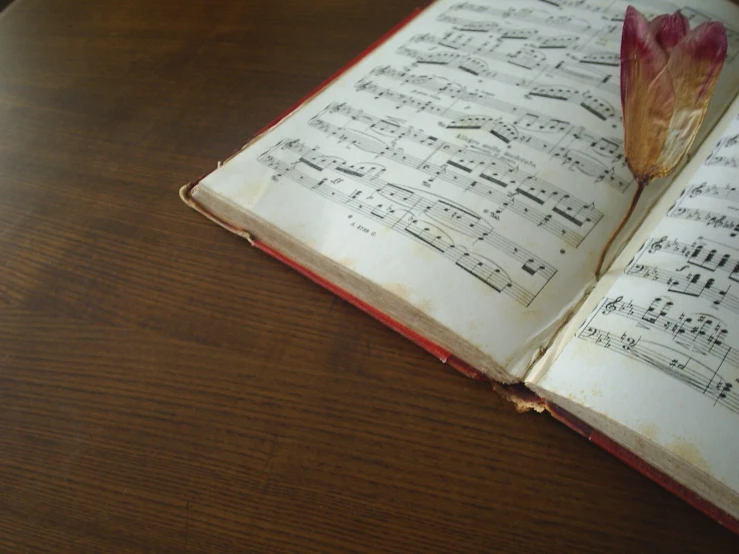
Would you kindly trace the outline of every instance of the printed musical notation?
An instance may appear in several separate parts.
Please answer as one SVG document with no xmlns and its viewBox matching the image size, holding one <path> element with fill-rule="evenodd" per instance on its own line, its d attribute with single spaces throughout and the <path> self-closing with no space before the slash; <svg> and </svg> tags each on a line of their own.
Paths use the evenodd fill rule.
<svg viewBox="0 0 739 554">
<path fill-rule="evenodd" d="M 620 121 L 620 114 L 614 107 L 612 103 L 587 90 L 583 91 L 571 86 L 565 86 L 561 84 L 547 85 L 536 85 L 534 76 L 525 77 L 516 75 L 500 70 L 491 70 L 486 62 L 479 58 L 446 51 L 423 51 L 408 47 L 401 47 L 398 52 L 413 59 L 418 66 L 442 66 L 468 74 L 478 78 L 504 83 L 518 87 L 525 87 L 527 91 L 526 98 L 531 99 L 538 97 L 573 103 L 602 121 Z"/>
<path fill-rule="evenodd" d="M 479 25 L 489 25 L 499 21 L 513 21 L 531 25 L 532 24 L 542 27 L 548 27 L 554 29 L 563 29 L 580 33 L 592 30 L 592 23 L 576 17 L 562 15 L 544 10 L 525 8 L 502 8 L 495 6 L 483 5 L 467 2 L 462 2 L 452 6 L 445 14 L 439 17 L 439 21 L 448 22 L 459 25 L 461 21 L 466 21 L 465 15 L 470 18 L 471 23 Z M 480 22 L 480 16 L 490 16 L 490 22 Z M 559 7 L 554 3 L 549 6 Z"/>
<path fill-rule="evenodd" d="M 613 73 L 599 67 L 619 68 L 618 54 L 614 52 L 602 53 L 591 52 L 579 55 L 568 54 L 565 59 L 552 64 L 547 63 L 548 55 L 543 52 L 545 41 L 535 39 L 536 43 L 528 47 L 522 47 L 512 52 L 502 52 L 502 43 L 481 40 L 463 33 L 448 33 L 440 37 L 428 34 L 418 35 L 412 39 L 412 43 L 428 44 L 445 47 L 451 50 L 506 64 L 527 70 L 537 70 L 557 76 L 576 80 L 595 87 L 613 96 L 619 95 L 618 81 Z M 560 37 L 558 49 L 567 49 L 568 45 Z"/>
<path fill-rule="evenodd" d="M 687 313 L 676 308 L 676 302 L 668 296 L 656 297 L 648 304 L 641 305 L 621 296 L 614 298 L 605 298 L 577 334 L 578 338 L 647 365 L 681 381 L 711 400 L 715 406 L 721 406 L 739 415 L 739 352 L 727 343 L 727 338 L 731 330 L 722 320 L 711 314 L 703 313 Z"/>
<path fill-rule="evenodd" d="M 620 40 L 620 33 L 625 11 L 623 4 L 608 1 L 602 2 L 595 0 L 539 0 L 539 8 L 517 7 L 504 8 L 467 2 L 455 4 L 444 14 L 438 20 L 454 24 L 454 30 L 477 32 L 499 29 L 504 26 L 498 22 L 517 22 L 533 24 L 540 28 L 547 28 L 560 32 L 565 31 L 587 37 L 582 43 L 590 42 L 594 38 L 615 41 Z M 675 6 L 663 1 L 652 2 L 648 0 L 638 7 L 647 19 L 652 19 L 658 15 L 674 10 Z M 715 18 L 692 7 L 680 6 L 681 13 L 687 17 L 692 28 L 704 22 L 715 20 Z M 728 53 L 727 58 L 731 61 L 739 52 L 739 31 L 731 26 L 727 26 Z M 594 15 L 598 15 L 598 21 L 606 21 L 606 25 L 599 26 L 590 19 Z M 547 11 L 549 7 L 568 10 L 566 14 Z M 537 33 L 539 29 L 532 29 L 533 33 Z M 655 4 L 653 8 L 649 4 Z"/>
<path fill-rule="evenodd" d="M 735 238 L 739 232 L 739 193 L 733 185 L 728 184 L 724 186 L 703 182 L 688 187 L 668 213 L 667 217 L 672 219 L 692 221 L 708 228 L 719 230 L 726 239 Z M 710 156 L 703 167 L 717 167 L 716 163 L 711 163 Z M 735 169 L 730 166 L 717 166 L 728 170 Z"/>
<path fill-rule="evenodd" d="M 721 166 L 734 169 L 739 168 L 739 132 L 730 136 L 722 138 L 706 161 L 706 165 L 713 166 Z"/>
<path fill-rule="evenodd" d="M 516 214 L 526 223 L 542 229 L 571 246 L 578 247 L 603 216 L 594 206 L 566 192 L 557 186 L 517 168 L 502 158 L 484 150 L 456 145 L 395 121 L 378 117 L 344 104 L 333 104 L 310 121 L 310 125 L 342 143 L 349 143 L 358 150 L 391 160 L 421 172 L 427 176 L 425 186 L 438 179 L 463 191 L 467 191 L 493 203 L 492 215 L 498 220 L 506 210 Z"/>
<path fill-rule="evenodd" d="M 619 9 L 601 8 L 597 2 L 546 2 L 530 0 L 487 3 L 442 1 L 429 9 L 421 32 L 404 31 L 392 39 L 373 66 L 362 65 L 325 99 L 300 110 L 300 132 L 279 134 L 257 160 L 277 180 L 287 180 L 392 232 L 392 240 L 413 240 L 448 260 L 463 278 L 473 277 L 523 306 L 530 306 L 554 280 L 558 294 L 574 300 L 590 276 L 582 269 L 594 244 L 582 245 L 606 233 L 594 230 L 605 220 L 615 221 L 634 181 L 624 161 L 618 83 Z M 560 311 L 549 300 L 538 303 L 552 305 L 548 318 Z"/>
<path fill-rule="evenodd" d="M 669 213 L 669 217 L 676 219 L 684 219 L 699 222 L 713 228 L 729 230 L 731 237 L 735 237 L 739 231 L 739 218 L 732 217 L 722 213 L 696 208 L 688 208 L 676 207 Z"/>
<path fill-rule="evenodd" d="M 739 231 L 739 217 L 733 217 L 723 212 L 739 203 L 739 197 L 732 186 L 719 187 L 702 182 L 687 187 L 676 204 L 667 213 L 666 224 L 678 225 L 678 220 L 692 223 L 693 227 L 680 226 L 674 235 L 656 236 L 647 240 L 626 270 L 626 274 L 663 284 L 669 292 L 698 298 L 715 307 L 719 307 L 739 315 L 739 288 L 739 249 L 729 244 Z"/>
<path fill-rule="evenodd" d="M 728 279 L 739 283 L 739 250 L 730 246 L 700 237 L 691 243 L 684 242 L 664 236 L 658 239 L 649 239 L 646 244 L 646 250 L 651 253 L 658 252 L 663 252 L 675 255 L 685 259 L 688 264 L 713 272 L 719 271 L 728 272 Z"/>
<path fill-rule="evenodd" d="M 479 4 L 463 2 L 452 5 L 436 18 L 443 25 L 439 31 L 414 35 L 396 51 L 411 61 L 407 67 L 380 67 L 358 83 L 357 89 L 394 104 L 396 109 L 433 114 L 442 120 L 439 125 L 472 133 L 476 137 L 494 138 L 508 145 L 515 144 L 540 164 L 542 155 L 568 169 L 579 172 L 624 193 L 634 182 L 624 162 L 621 142 L 618 77 L 620 33 L 624 6 L 588 1 L 535 2 L 525 6 Z M 738 33 L 729 29 L 732 56 L 739 47 Z M 694 10 L 686 10 L 686 14 L 696 23 L 710 18 Z M 512 87 L 521 92 L 512 96 L 500 94 L 502 87 Z M 559 115 L 555 102 L 567 108 Z M 583 116 L 573 116 L 572 108 L 578 108 Z M 654 8 L 663 12 L 665 6 Z"/>
<path fill-rule="evenodd" d="M 691 186 L 687 190 L 687 195 L 692 198 L 701 197 L 724 199 L 739 204 L 739 191 L 736 186 L 728 185 L 724 186 L 710 185 L 706 182 Z M 708 163 L 705 165 L 717 165 Z"/>
<path fill-rule="evenodd" d="M 356 90 L 373 94 L 375 99 L 382 99 L 393 103 L 398 107 L 404 107 L 438 116 L 449 121 L 441 124 L 447 129 L 472 130 L 484 130 L 504 146 L 517 144 L 546 155 L 563 166 L 591 177 L 596 183 L 605 182 L 620 192 L 626 191 L 634 179 L 626 175 L 627 171 L 623 156 L 621 139 L 614 137 L 602 137 L 570 122 L 544 115 L 530 109 L 480 94 L 459 92 L 460 86 L 438 86 L 437 93 L 450 95 L 457 102 L 461 97 L 469 103 L 486 105 L 516 116 L 510 120 L 501 116 L 469 115 L 451 106 L 447 106 L 381 85 L 374 79 L 369 77 L 357 83 Z M 393 79 L 397 73 L 387 68 L 379 68 L 371 77 L 385 76 Z M 405 78 L 408 84 L 418 81 L 428 82 L 433 79 L 424 76 L 416 78 Z M 553 134 L 553 140 L 542 139 L 538 134 Z"/>
<path fill-rule="evenodd" d="M 704 163 L 631 260 L 620 277 L 577 332 L 578 338 L 624 356 L 676 378 L 712 401 L 714 406 L 722 406 L 739 416 L 739 254 L 739 192 L 734 184 L 739 180 L 739 171 L 731 164 L 715 162 L 727 159 L 739 132 L 738 115 Z"/>
<path fill-rule="evenodd" d="M 714 277 L 710 277 L 705 273 L 695 270 L 687 264 L 675 270 L 666 269 L 658 266 L 639 263 L 633 263 L 627 270 L 628 275 L 635 276 L 658 283 L 663 284 L 668 292 L 701 299 L 716 307 L 720 306 L 734 313 L 739 314 L 739 297 L 730 291 L 732 285 L 722 285 L 721 280 Z"/>
<path fill-rule="evenodd" d="M 455 99 L 464 101 L 490 108 L 512 115 L 518 115 L 525 113 L 538 121 L 547 122 L 558 121 L 539 111 L 533 106 L 523 107 L 511 102 L 507 102 L 488 92 L 477 90 L 468 90 L 463 86 L 444 77 L 433 75 L 416 74 L 388 66 L 375 68 L 373 75 L 384 76 L 406 85 L 413 85 L 437 94 L 443 94 Z M 613 118 L 616 113 L 615 107 L 587 91 L 579 91 L 574 88 L 535 86 L 528 92 L 528 96 L 553 99 L 572 103 L 581 107 L 602 120 Z M 510 79 L 511 84 L 523 84 L 523 80 L 498 73 L 497 78 Z M 620 138 L 614 146 L 616 149 L 621 142 Z"/>
<path fill-rule="evenodd" d="M 422 190 L 414 189 L 383 180 L 384 166 L 373 161 L 351 165 L 341 158 L 322 154 L 318 147 L 311 147 L 298 140 L 287 140 L 280 143 L 259 157 L 259 162 L 274 170 L 273 180 L 287 178 L 335 203 L 361 214 L 389 229 L 414 240 L 438 252 L 460 269 L 499 293 L 505 294 L 527 307 L 557 272 L 556 268 L 510 239 L 496 232 L 492 223 L 470 209 Z M 356 140 L 352 134 L 341 140 Z"/>
</svg>

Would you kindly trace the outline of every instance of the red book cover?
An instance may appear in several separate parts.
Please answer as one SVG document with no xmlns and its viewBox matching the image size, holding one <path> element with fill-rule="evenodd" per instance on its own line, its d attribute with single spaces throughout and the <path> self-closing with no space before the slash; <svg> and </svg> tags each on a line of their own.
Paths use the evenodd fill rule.
<svg viewBox="0 0 739 554">
<path fill-rule="evenodd" d="M 555 418 L 648 477 L 735 533 L 739 535 L 739 520 L 707 501 L 587 424 L 559 407 L 539 397 L 523 384 L 504 385 L 493 382 L 481 372 L 438 345 L 432 342 L 360 299 L 291 259 L 272 246 L 250 236 L 247 230 L 235 228 L 200 206 L 191 196 L 192 189 L 200 182 L 200 178 L 182 187 L 180 194 L 182 199 L 190 206 L 223 227 L 247 239 L 253 246 L 277 259 L 389 327 L 466 376 L 479 381 L 490 381 L 495 391 L 512 402 L 519 411 L 534 409 L 538 411 L 547 411 Z M 344 73 L 358 63 L 419 15 L 424 8 L 418 8 L 359 55 L 318 87 L 258 132 L 253 138 L 257 138 L 277 125 L 301 106 L 318 94 Z M 231 155 L 228 159 L 247 147 L 248 143 Z"/>
</svg>

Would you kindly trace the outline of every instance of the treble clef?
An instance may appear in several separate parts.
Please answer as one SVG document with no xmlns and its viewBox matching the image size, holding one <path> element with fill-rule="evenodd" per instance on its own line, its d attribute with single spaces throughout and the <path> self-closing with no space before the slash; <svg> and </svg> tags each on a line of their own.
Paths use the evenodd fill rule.
<svg viewBox="0 0 739 554">
<path fill-rule="evenodd" d="M 664 244 L 668 239 L 667 235 L 660 238 L 652 241 L 648 249 L 649 253 L 654 253 L 661 250 Z"/>
<path fill-rule="evenodd" d="M 694 198 L 703 194 L 706 187 L 706 183 L 701 183 L 701 184 L 690 189 L 689 194 L 690 198 Z"/>
<path fill-rule="evenodd" d="M 619 304 L 621 304 L 624 296 L 618 296 L 615 300 L 612 300 L 604 304 L 602 311 L 602 315 L 609 315 L 618 309 Z"/>
</svg>

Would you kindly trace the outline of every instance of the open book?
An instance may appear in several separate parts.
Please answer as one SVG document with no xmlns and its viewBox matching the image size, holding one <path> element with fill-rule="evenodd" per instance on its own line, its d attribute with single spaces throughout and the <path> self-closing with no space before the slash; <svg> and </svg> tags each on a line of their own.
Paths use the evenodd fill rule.
<svg viewBox="0 0 739 554">
<path fill-rule="evenodd" d="M 626 210 L 636 185 L 623 159 L 619 82 L 620 35 L 626 3 L 600 0 L 437 0 L 204 178 L 183 188 L 182 197 L 192 206 L 397 329 L 455 367 L 506 384 L 523 383 L 537 394 L 534 402 L 638 466 L 733 529 L 739 531 L 739 109 L 739 28 L 739 8 L 726 0 L 703 0 L 692 8 L 655 0 L 633 2 L 648 18 L 680 8 L 694 26 L 707 19 L 725 22 L 729 41 L 728 56 L 707 117 L 688 163 L 671 178 L 650 184 L 631 223 L 612 249 L 608 274 L 596 285 L 593 272 L 604 244 Z"/>
</svg>

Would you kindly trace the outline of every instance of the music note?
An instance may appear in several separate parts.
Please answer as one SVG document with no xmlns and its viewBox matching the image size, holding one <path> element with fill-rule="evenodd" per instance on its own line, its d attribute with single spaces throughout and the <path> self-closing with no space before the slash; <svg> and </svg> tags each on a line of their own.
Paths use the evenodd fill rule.
<svg viewBox="0 0 739 554">
<path fill-rule="evenodd" d="M 344 103 L 330 106 L 324 111 L 332 116 L 340 116 L 343 121 L 334 123 L 323 117 L 314 117 L 310 124 L 340 141 L 350 141 L 363 151 L 372 153 L 418 170 L 436 180 L 442 181 L 496 203 L 499 207 L 492 212 L 499 216 L 504 208 L 571 245 L 577 247 L 603 216 L 592 206 L 552 185 L 513 167 L 502 159 L 480 151 L 458 146 L 394 122 L 389 131 L 380 118 Z M 520 135 L 516 127 L 500 122 L 492 122 L 485 118 L 469 118 L 461 123 L 469 128 L 487 126 L 494 135 L 505 141 L 513 140 Z M 412 145 L 431 148 L 430 152 L 422 156 L 409 154 Z M 391 146 L 377 140 L 372 133 L 392 136 L 395 140 Z M 533 205 L 514 202 L 517 195 L 531 201 Z M 401 148 L 402 141 L 409 142 L 409 151 Z M 361 130 L 347 127 L 349 123 L 355 126 L 361 123 Z M 510 192 L 504 190 L 513 185 Z"/>
<path fill-rule="evenodd" d="M 664 373 L 678 380 L 723 408 L 739 414 L 739 394 L 733 392 L 729 376 L 739 376 L 739 353 L 725 342 L 730 330 L 720 320 L 702 313 L 687 315 L 683 313 L 676 318 L 669 317 L 673 302 L 665 297 L 657 297 L 647 306 L 637 304 L 621 296 L 614 298 L 605 298 L 577 333 L 578 338 Z"/>
<path fill-rule="evenodd" d="M 384 181 L 378 176 L 385 171 L 381 164 L 364 162 L 351 164 L 339 157 L 322 154 L 317 147 L 311 147 L 298 140 L 285 140 L 261 156 L 258 160 L 286 177 L 329 200 L 369 217 L 372 221 L 409 236 L 432 249 L 497 292 L 506 295 L 527 306 L 556 274 L 554 267 L 513 241 L 499 234 L 480 215 L 463 206 L 420 190 L 416 190 Z M 340 144 L 349 144 L 356 149 L 441 174 L 433 163 L 419 163 L 417 157 L 400 149 L 392 149 L 373 137 L 346 127 L 340 128 L 319 117 L 313 117 L 311 124 L 332 136 Z M 503 265 L 460 244 L 452 233 L 470 237 L 477 243 L 486 245 L 511 258 L 512 266 L 536 282 L 522 283 L 520 278 L 516 282 Z M 380 131 L 377 119 L 346 104 L 328 106 L 324 113 L 344 116 Z M 402 136 L 437 147 L 439 141 L 429 141 L 425 135 L 398 125 Z M 294 161 L 278 159 L 276 152 L 288 153 Z M 507 208 L 515 205 L 512 198 L 502 193 Z M 332 179 L 326 172 L 334 172 L 350 180 Z M 365 188 L 348 187 L 350 181 Z M 454 182 L 454 177 L 447 174 L 446 178 Z M 509 166 L 506 172 L 515 173 Z"/>
</svg>

